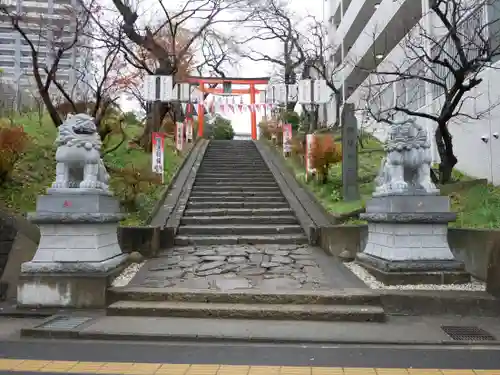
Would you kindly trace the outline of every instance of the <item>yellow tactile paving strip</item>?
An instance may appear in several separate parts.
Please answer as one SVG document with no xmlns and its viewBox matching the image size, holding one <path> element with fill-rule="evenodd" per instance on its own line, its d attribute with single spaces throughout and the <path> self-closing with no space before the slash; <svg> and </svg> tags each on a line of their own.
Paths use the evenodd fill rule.
<svg viewBox="0 0 500 375">
<path fill-rule="evenodd" d="M 6 371 L 22 373 L 31 372 L 50 373 L 128 375 L 500 375 L 500 370 L 473 370 L 433 369 L 374 368 L 313 367 L 271 366 L 243 366 L 221 365 L 204 365 L 148 363 L 91 362 L 65 361 L 28 360 L 14 359 L 0 359 L 0 371 Z"/>
</svg>

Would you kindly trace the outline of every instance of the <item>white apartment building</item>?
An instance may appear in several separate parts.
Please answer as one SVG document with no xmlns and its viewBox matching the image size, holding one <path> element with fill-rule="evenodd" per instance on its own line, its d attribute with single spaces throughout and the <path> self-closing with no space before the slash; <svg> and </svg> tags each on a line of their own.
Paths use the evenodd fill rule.
<svg viewBox="0 0 500 375">
<path fill-rule="evenodd" d="M 433 30 L 433 19 L 428 10 L 428 0 L 327 0 L 324 7 L 325 21 L 328 25 L 328 37 L 331 48 L 329 59 L 337 86 L 342 88 L 343 101 L 354 103 L 359 110 L 375 103 L 367 103 L 367 97 L 372 99 L 378 95 L 372 91 L 368 97 L 366 88 L 373 77 L 369 76 L 369 69 L 389 70 L 389 66 L 404 64 L 408 54 L 402 42 L 407 34 L 411 33 L 419 24 L 429 30 Z M 467 174 L 479 178 L 486 178 L 496 184 L 500 184 L 500 104 L 500 69 L 486 69 L 481 73 L 482 83 L 470 92 L 470 100 L 465 101 L 461 113 L 476 114 L 486 112 L 478 119 L 454 118 L 448 125 L 453 138 L 454 148 L 458 161 L 457 168 Z M 390 105 L 394 104 L 410 106 L 414 110 L 436 113 L 442 97 L 434 85 L 421 81 L 416 85 L 409 85 L 402 87 L 397 83 L 382 86 L 379 93 L 379 103 Z M 500 19 L 500 0 L 498 0 L 477 12 L 464 24 L 464 28 L 473 31 L 480 30 L 476 24 L 486 25 L 496 19 Z M 367 119 L 360 110 L 358 118 L 360 126 L 365 126 L 379 138 L 384 140 L 386 126 Z M 434 122 L 416 119 L 426 125 L 432 135 L 435 126 Z M 333 106 L 329 110 L 329 123 L 333 122 L 334 115 Z M 498 30 L 491 30 L 487 28 L 483 31 L 497 34 Z M 435 149 L 434 158 L 439 160 Z M 410 96 L 416 100 L 407 101 Z"/>
<path fill-rule="evenodd" d="M 39 55 L 39 62 L 42 67 L 46 64 L 50 67 L 52 56 L 55 51 L 52 46 L 54 42 L 66 41 L 70 42 L 74 35 L 73 26 L 74 12 L 79 9 L 79 0 L 6 0 L 13 10 L 22 15 L 22 26 L 29 38 L 35 45 Z M 1 75 L 4 80 L 17 83 L 17 90 L 36 92 L 36 87 L 33 77 L 33 69 L 31 49 L 27 42 L 18 31 L 13 29 L 10 17 L 4 14 L 0 14 L 0 65 Z M 90 57 L 88 50 L 77 46 L 66 52 L 60 60 L 57 72 L 57 80 L 75 97 L 82 95 L 87 89 L 84 83 L 86 67 Z M 79 39 L 79 46 L 84 45 L 86 40 Z M 50 87 L 56 96 L 58 90 L 54 87 Z M 46 26 L 52 24 L 52 28 Z"/>
</svg>

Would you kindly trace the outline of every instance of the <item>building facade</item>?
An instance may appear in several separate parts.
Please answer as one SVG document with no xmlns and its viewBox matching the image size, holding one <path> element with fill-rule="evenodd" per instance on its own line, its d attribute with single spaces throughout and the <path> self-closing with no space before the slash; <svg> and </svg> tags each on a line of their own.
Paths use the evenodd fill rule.
<svg viewBox="0 0 500 375">
<path fill-rule="evenodd" d="M 404 106 L 420 112 L 435 114 L 442 105 L 443 96 L 436 86 L 420 80 L 414 84 L 403 85 L 400 81 L 374 87 L 372 82 L 376 77 L 369 72 L 375 70 L 388 71 L 395 66 L 403 67 L 409 55 L 408 50 L 403 41 L 412 36 L 417 29 L 438 30 L 437 23 L 429 11 L 427 0 L 326 0 L 324 8 L 324 17 L 328 27 L 328 40 L 331 47 L 328 57 L 337 85 L 342 90 L 342 101 L 354 103 L 359 110 L 358 123 L 381 139 L 385 139 L 387 126 L 381 123 L 376 123 L 363 109 L 370 108 L 370 112 L 374 111 L 373 106 Z M 460 112 L 470 114 L 470 118 L 462 117 L 453 118 L 449 123 L 449 128 L 453 138 L 454 150 L 458 160 L 457 168 L 467 174 L 479 178 L 486 178 L 496 184 L 500 184 L 500 104 L 500 86 L 495 82 L 500 82 L 499 56 L 493 59 L 494 66 L 483 70 L 480 75 L 483 81 L 468 94 L 468 100 L 464 101 Z M 481 31 L 495 43 L 500 43 L 498 39 L 498 23 L 493 21 L 500 20 L 500 1 L 489 0 L 489 4 L 474 10 L 461 27 L 464 33 Z M 434 134 L 435 124 L 432 120 L 417 119 L 428 128 L 430 134 Z M 333 122 L 334 110 L 329 110 L 329 122 Z M 406 67 L 407 71 L 419 68 L 413 64 Z M 434 146 L 434 161 L 440 160 Z M 372 87 L 368 96 L 366 87 Z"/>
<path fill-rule="evenodd" d="M 41 76 L 45 77 L 43 67 L 52 65 L 53 54 L 57 49 L 52 46 L 57 43 L 70 43 L 74 36 L 75 15 L 79 10 L 78 0 L 36 0 L 32 1 L 18 0 L 6 0 L 12 10 L 22 15 L 21 25 L 38 52 Z M 32 50 L 28 43 L 19 32 L 13 29 L 10 17 L 4 14 L 0 14 L 0 67 L 2 79 L 11 82 L 15 82 L 16 90 L 36 92 L 37 88 L 33 76 L 33 69 Z M 84 94 L 87 89 L 85 82 L 87 66 L 90 59 L 89 48 L 82 48 L 88 41 L 80 37 L 77 45 L 64 53 L 59 62 L 57 73 L 57 79 L 74 98 Z M 53 94 L 57 96 L 58 90 L 52 86 Z"/>
</svg>

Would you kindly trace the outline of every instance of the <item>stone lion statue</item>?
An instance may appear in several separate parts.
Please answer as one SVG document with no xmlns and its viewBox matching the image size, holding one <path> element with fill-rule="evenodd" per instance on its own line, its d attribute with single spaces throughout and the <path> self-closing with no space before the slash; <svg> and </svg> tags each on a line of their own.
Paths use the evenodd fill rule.
<svg viewBox="0 0 500 375">
<path fill-rule="evenodd" d="M 56 156 L 56 177 L 55 182 L 51 186 L 56 189 L 71 188 L 98 189 L 108 191 L 108 186 L 109 176 L 100 155 L 102 144 L 93 118 L 87 114 L 81 113 L 74 115 L 69 115 L 63 124 L 59 126 L 59 133 L 55 143 L 57 147 Z"/>
<path fill-rule="evenodd" d="M 404 193 L 418 193 L 437 194 L 440 192 L 433 183 L 430 176 L 430 167 L 432 160 L 430 145 L 427 132 L 422 126 L 417 124 L 413 117 L 401 123 L 392 124 L 389 132 L 389 136 L 385 148 L 388 155 L 383 159 L 379 175 L 376 180 L 376 186 L 374 196 L 388 195 Z"/>
</svg>

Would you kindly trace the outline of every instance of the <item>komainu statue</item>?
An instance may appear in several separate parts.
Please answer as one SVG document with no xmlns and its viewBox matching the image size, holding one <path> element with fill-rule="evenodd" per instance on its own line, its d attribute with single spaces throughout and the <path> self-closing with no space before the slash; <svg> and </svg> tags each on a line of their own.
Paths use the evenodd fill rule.
<svg viewBox="0 0 500 375">
<path fill-rule="evenodd" d="M 430 144 L 426 130 L 422 126 L 417 124 L 412 117 L 404 122 L 392 124 L 387 142 L 385 147 L 387 154 L 383 160 L 379 175 L 376 180 L 377 186 L 373 195 L 378 196 L 400 194 L 404 193 L 417 194 L 437 194 L 440 192 L 433 183 L 430 174 L 430 170 L 432 159 Z"/>
<path fill-rule="evenodd" d="M 102 144 L 93 118 L 85 113 L 68 116 L 64 123 L 59 126 L 59 133 L 55 143 L 57 147 L 56 156 L 56 178 L 51 187 L 57 189 L 70 188 L 97 189 L 108 192 L 108 186 L 109 176 L 106 170 L 100 154 Z"/>
</svg>

